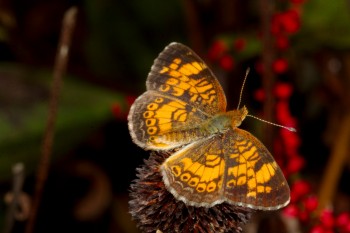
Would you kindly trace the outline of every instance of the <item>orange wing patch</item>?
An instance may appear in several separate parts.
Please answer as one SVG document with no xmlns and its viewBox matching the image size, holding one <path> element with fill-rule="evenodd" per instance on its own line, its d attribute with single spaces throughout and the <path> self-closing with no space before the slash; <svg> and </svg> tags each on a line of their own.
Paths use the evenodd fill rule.
<svg viewBox="0 0 350 233">
<path fill-rule="evenodd" d="M 193 79 L 191 76 L 200 74 L 201 71 L 207 68 L 205 64 L 198 62 L 186 63 L 181 65 L 181 59 L 175 58 L 172 63 L 168 67 L 164 66 L 160 71 L 161 74 L 167 73 L 170 77 L 159 87 L 159 91 L 164 92 L 170 92 L 171 95 L 179 97 L 184 95 L 186 93 L 190 93 L 190 102 L 200 102 L 203 104 L 212 104 L 216 97 L 216 92 L 212 83 L 208 82 L 209 81 L 205 77 Z"/>
</svg>

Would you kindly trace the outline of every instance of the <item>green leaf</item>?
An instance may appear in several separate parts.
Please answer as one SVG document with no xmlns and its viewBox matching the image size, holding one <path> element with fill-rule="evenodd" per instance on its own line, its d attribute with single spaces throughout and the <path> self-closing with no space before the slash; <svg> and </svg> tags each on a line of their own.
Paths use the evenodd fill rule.
<svg viewBox="0 0 350 233">
<path fill-rule="evenodd" d="M 32 172 L 37 166 L 41 151 L 41 144 L 47 119 L 48 111 L 48 103 L 52 76 L 50 72 L 33 70 L 15 65 L 4 64 L 0 64 L 0 86 L 4 87 L 0 91 L 0 182 L 10 178 L 12 165 L 18 162 L 24 162 L 27 171 Z M 118 104 L 127 112 L 124 94 L 114 93 L 105 89 L 87 84 L 73 79 L 73 77 L 68 76 L 64 78 L 64 84 L 61 90 L 55 133 L 53 153 L 54 158 L 64 154 L 71 148 L 82 140 L 91 132 L 113 117 L 111 109 L 113 104 Z"/>
<path fill-rule="evenodd" d="M 310 0 L 305 3 L 303 11 L 301 32 L 298 33 L 297 40 L 298 47 L 309 50 L 315 49 L 321 47 L 327 47 L 335 49 L 346 49 L 350 48 L 350 22 L 349 5 L 348 1 L 343 0 L 333 1 L 328 1 Z"/>
</svg>

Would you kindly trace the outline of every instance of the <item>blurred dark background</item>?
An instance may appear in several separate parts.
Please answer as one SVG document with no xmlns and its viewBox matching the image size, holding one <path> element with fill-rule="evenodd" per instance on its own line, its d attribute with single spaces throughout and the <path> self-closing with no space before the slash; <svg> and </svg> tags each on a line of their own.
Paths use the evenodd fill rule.
<svg viewBox="0 0 350 233">
<path fill-rule="evenodd" d="M 23 163 L 25 170 L 25 181 L 23 187 L 23 202 L 29 203 L 34 191 L 36 172 L 47 118 L 53 67 L 64 13 L 71 5 L 78 8 L 77 22 L 70 51 L 68 66 L 60 96 L 51 166 L 37 218 L 35 232 L 111 232 L 132 233 L 138 231 L 128 212 L 128 190 L 132 180 L 136 178 L 136 169 L 149 154 L 131 142 L 128 130 L 126 117 L 133 100 L 145 90 L 145 81 L 153 61 L 166 45 L 174 41 L 188 45 L 205 60 L 217 76 L 224 88 L 228 102 L 228 109 L 233 109 L 237 103 L 246 68 L 250 67 L 251 71 L 243 95 L 243 102 L 252 114 L 273 122 L 297 128 L 295 136 L 286 135 L 277 128 L 252 119 L 247 119 L 242 126 L 264 142 L 280 164 L 290 182 L 293 194 L 298 193 L 286 215 L 298 220 L 301 231 L 309 232 L 317 225 L 325 226 L 321 216 L 316 214 L 316 207 L 308 209 L 306 200 L 316 196 L 316 203 L 331 210 L 334 222 L 340 213 L 347 213 L 350 208 L 349 196 L 350 102 L 349 90 L 350 86 L 350 6 L 347 0 L 328 1 L 306 0 L 245 1 L 233 0 L 182 0 L 80 1 L 53 0 L 47 1 L 0 0 L 0 194 L 2 198 L 0 206 L 0 230 L 5 229 L 8 204 L 5 197 L 11 193 L 13 182 L 12 167 L 17 163 Z M 23 232 L 26 222 L 25 218 L 15 220 L 12 232 Z M 293 189 L 296 180 L 304 182 L 305 186 Z M 274 230 L 260 232 L 279 232 L 278 228 Z M 340 227 L 334 223 L 331 229 Z"/>
</svg>

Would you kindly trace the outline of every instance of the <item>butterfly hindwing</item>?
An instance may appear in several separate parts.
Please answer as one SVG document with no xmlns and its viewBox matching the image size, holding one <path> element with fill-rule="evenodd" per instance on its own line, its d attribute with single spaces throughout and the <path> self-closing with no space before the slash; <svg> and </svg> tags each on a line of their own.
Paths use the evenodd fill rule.
<svg viewBox="0 0 350 233">
<path fill-rule="evenodd" d="M 270 210 L 281 208 L 289 203 L 289 187 L 280 169 L 266 148 L 254 137 L 249 133 L 243 130 L 237 129 L 230 129 L 222 134 L 218 134 L 203 140 L 195 142 L 180 150 L 167 159 L 161 167 L 164 182 L 172 194 L 179 199 L 190 205 L 209 207 L 225 201 L 233 204 L 257 209 Z"/>
<path fill-rule="evenodd" d="M 212 137 L 197 141 L 181 149 L 172 155 L 162 164 L 161 169 L 163 180 L 167 188 L 177 199 L 182 201 L 189 205 L 200 207 L 201 206 L 209 207 L 224 201 L 222 196 L 223 192 L 222 186 L 224 179 L 224 175 L 226 164 L 222 148 L 223 146 L 217 139 L 217 137 Z"/>
<path fill-rule="evenodd" d="M 163 95 L 155 91 L 147 91 L 144 94 L 137 98 L 132 107 L 128 116 L 129 128 L 133 141 L 138 145 L 146 149 L 152 149 L 165 150 L 180 146 L 189 142 L 195 139 L 195 134 L 190 137 L 184 134 L 178 135 L 173 133 L 183 129 L 189 129 L 189 127 L 194 127 L 199 124 L 208 117 L 188 104 L 175 98 Z M 168 134 L 174 137 L 167 137 Z"/>
</svg>

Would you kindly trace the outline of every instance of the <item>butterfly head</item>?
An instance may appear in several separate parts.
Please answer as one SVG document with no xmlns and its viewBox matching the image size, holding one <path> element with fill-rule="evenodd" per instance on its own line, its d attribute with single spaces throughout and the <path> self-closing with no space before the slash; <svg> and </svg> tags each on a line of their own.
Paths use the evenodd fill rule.
<svg viewBox="0 0 350 233">
<path fill-rule="evenodd" d="M 233 110 L 233 114 L 231 123 L 233 128 L 239 127 L 240 126 L 242 122 L 248 114 L 248 111 L 246 107 L 244 105 L 243 107 L 237 110 Z"/>
</svg>

